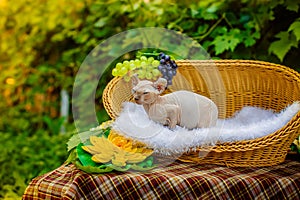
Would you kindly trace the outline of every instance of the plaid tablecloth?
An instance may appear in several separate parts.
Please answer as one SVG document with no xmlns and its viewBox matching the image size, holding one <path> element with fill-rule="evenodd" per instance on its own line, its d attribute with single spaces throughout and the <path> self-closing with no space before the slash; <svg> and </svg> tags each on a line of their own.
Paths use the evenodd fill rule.
<svg viewBox="0 0 300 200">
<path fill-rule="evenodd" d="M 32 180 L 23 195 L 23 199 L 124 199 L 210 199 L 276 199 L 280 200 L 289 199 L 300 199 L 300 162 L 297 161 L 287 160 L 283 164 L 271 167 L 257 168 L 231 168 L 212 165 L 203 165 L 187 163 L 175 162 L 168 166 L 158 168 L 145 172 L 118 172 L 103 174 L 89 174 L 79 170 L 73 164 L 63 165 L 55 170 Z"/>
</svg>

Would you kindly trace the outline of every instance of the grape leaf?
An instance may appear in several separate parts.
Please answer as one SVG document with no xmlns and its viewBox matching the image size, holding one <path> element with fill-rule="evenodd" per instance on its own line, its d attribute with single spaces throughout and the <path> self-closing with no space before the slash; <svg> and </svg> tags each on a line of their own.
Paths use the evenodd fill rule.
<svg viewBox="0 0 300 200">
<path fill-rule="evenodd" d="M 251 37 L 247 37 L 246 39 L 245 37 L 244 43 L 246 47 L 249 47 L 255 44 L 256 41 L 252 38 Z"/>
<path fill-rule="evenodd" d="M 240 29 L 232 29 L 226 34 L 217 36 L 215 39 L 212 43 L 215 47 L 216 55 L 223 53 L 225 51 L 231 49 L 229 50 L 234 51 L 235 47 L 241 42 L 239 38 Z"/>
<path fill-rule="evenodd" d="M 290 25 L 290 26 L 288 30 L 288 31 L 292 31 L 295 35 L 298 42 L 300 39 L 300 22 L 299 20 L 294 22 Z"/>
<path fill-rule="evenodd" d="M 256 42 L 257 41 L 255 40 L 260 38 L 260 33 L 256 31 L 257 32 L 251 33 L 253 32 L 249 29 L 248 29 L 244 31 L 241 31 L 239 35 L 241 36 L 239 37 L 243 42 L 245 46 L 245 47 L 249 47 L 253 46 Z"/>
<path fill-rule="evenodd" d="M 226 39 L 222 36 L 217 36 L 213 42 L 213 43 L 215 46 L 216 55 L 223 53 L 226 50 L 228 50 L 228 46 L 227 45 L 228 41 L 226 41 Z"/>
<path fill-rule="evenodd" d="M 271 53 L 275 54 L 280 60 L 282 62 L 284 57 L 291 48 L 292 47 L 297 47 L 297 42 L 295 37 L 291 37 L 289 32 L 285 32 L 281 31 L 283 32 L 278 33 L 275 37 L 280 39 L 271 43 L 271 44 L 269 47 L 268 52 Z"/>
<path fill-rule="evenodd" d="M 260 32 L 257 31 L 253 33 L 252 36 L 253 38 L 258 39 L 261 37 Z"/>
</svg>

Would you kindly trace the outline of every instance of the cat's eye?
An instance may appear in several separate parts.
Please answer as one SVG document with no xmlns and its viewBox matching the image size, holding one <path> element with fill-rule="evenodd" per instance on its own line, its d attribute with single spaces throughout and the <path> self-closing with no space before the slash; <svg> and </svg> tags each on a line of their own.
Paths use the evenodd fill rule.
<svg viewBox="0 0 300 200">
<path fill-rule="evenodd" d="M 148 94 L 150 92 L 145 92 L 142 94 Z"/>
</svg>

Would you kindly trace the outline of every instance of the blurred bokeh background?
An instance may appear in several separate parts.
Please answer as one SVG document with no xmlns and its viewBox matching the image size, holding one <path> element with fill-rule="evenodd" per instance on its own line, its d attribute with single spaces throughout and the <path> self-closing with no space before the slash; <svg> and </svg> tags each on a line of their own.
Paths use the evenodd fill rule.
<svg viewBox="0 0 300 200">
<path fill-rule="evenodd" d="M 24 0 L 0 0 L 0 143 L 0 198 L 11 199 L 21 198 L 26 186 L 32 178 L 45 173 L 61 165 L 67 159 L 66 142 L 75 130 L 72 120 L 71 104 L 72 88 L 75 76 L 81 64 L 90 51 L 102 41 L 122 31 L 140 27 L 162 27 L 185 34 L 200 43 L 213 59 L 246 59 L 261 60 L 285 65 L 300 72 L 299 55 L 300 27 L 299 0 L 207 0 L 203 1 L 167 0 Z M 103 87 L 112 77 L 109 71 L 103 77 L 96 94 L 97 114 L 100 122 L 109 119 L 101 103 L 101 98 Z"/>
</svg>

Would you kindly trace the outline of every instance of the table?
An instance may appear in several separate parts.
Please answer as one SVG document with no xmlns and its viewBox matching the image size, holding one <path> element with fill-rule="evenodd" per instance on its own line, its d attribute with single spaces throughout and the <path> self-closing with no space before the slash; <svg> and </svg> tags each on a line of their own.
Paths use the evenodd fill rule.
<svg viewBox="0 0 300 200">
<path fill-rule="evenodd" d="M 28 186 L 23 196 L 23 200 L 34 199 L 128 199 L 209 199 L 276 199 L 280 200 L 289 199 L 300 199 L 300 162 L 296 160 L 299 156 L 296 159 L 288 157 L 285 162 L 279 165 L 270 167 L 237 167 L 233 168 L 229 167 L 213 165 L 205 165 L 176 161 L 168 166 L 158 167 L 150 171 L 142 172 L 114 172 L 103 174 L 88 174 L 78 169 L 72 164 L 63 164 L 58 168 L 44 175 L 34 178 Z"/>
</svg>

